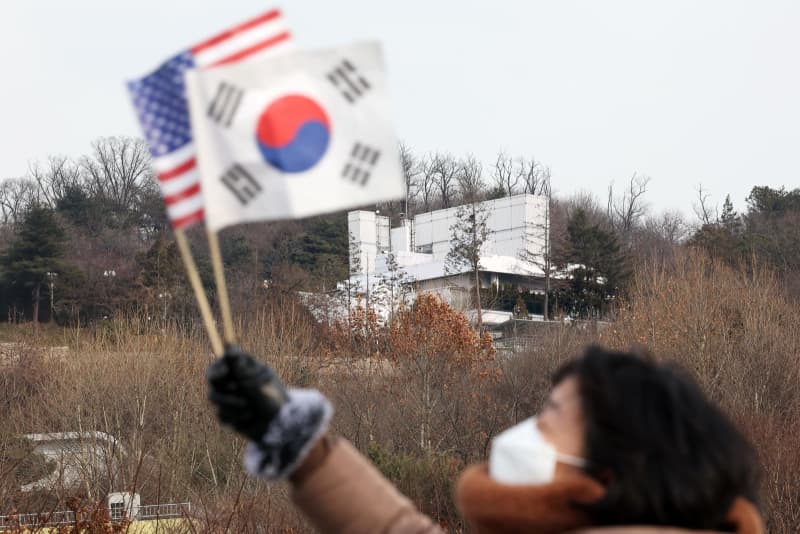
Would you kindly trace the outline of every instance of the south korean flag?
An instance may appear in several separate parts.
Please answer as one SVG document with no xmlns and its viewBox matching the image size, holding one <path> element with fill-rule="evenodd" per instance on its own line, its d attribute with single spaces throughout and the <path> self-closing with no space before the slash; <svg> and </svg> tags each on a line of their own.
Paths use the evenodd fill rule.
<svg viewBox="0 0 800 534">
<path fill-rule="evenodd" d="M 209 230 L 214 231 L 239 223 L 263 220 L 299 218 L 403 197 L 405 185 L 395 137 L 391 123 L 385 73 L 380 46 L 376 43 L 363 43 L 326 50 L 294 52 L 263 60 L 187 72 L 186 83 L 192 125 L 205 200 L 205 221 Z"/>
</svg>

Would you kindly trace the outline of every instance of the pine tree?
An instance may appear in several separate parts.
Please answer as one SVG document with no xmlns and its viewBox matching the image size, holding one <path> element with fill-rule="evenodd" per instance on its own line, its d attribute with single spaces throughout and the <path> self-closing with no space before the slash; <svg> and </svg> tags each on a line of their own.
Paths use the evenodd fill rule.
<svg viewBox="0 0 800 534">
<path fill-rule="evenodd" d="M 450 274 L 465 272 L 473 274 L 475 282 L 475 289 L 477 313 L 478 332 L 483 330 L 480 291 L 480 278 L 479 274 L 480 268 L 481 249 L 488 236 L 487 222 L 489 214 L 482 206 L 474 202 L 459 207 L 457 211 L 457 222 L 451 226 L 451 234 L 450 249 L 445 260 L 445 273 Z"/>
<path fill-rule="evenodd" d="M 729 194 L 728 194 L 724 200 L 722 212 L 719 219 L 719 224 L 725 229 L 733 235 L 738 235 L 741 231 L 741 226 L 742 226 L 740 217 L 734 209 Z"/>
<path fill-rule="evenodd" d="M 568 251 L 566 257 L 571 269 L 570 291 L 562 297 L 571 302 L 573 310 L 580 315 L 589 316 L 603 311 L 608 303 L 617 296 L 629 273 L 627 259 L 614 233 L 590 222 L 584 209 L 577 209 L 569 220 L 567 228 L 568 234 Z"/>
<path fill-rule="evenodd" d="M 352 276 L 360 273 L 362 267 L 360 250 L 354 234 L 350 231 L 348 238 L 349 266 L 349 274 Z"/>
<path fill-rule="evenodd" d="M 167 322 L 169 309 L 174 307 L 176 303 L 181 302 L 187 291 L 186 278 L 180 258 L 176 242 L 168 238 L 166 232 L 160 232 L 150 248 L 136 256 L 137 265 L 139 270 L 138 283 L 145 289 L 148 296 L 145 302 L 145 306 L 152 306 L 154 311 L 159 308 L 164 311 L 160 314 L 163 322 Z M 201 266 L 201 273 L 206 270 Z"/>
<path fill-rule="evenodd" d="M 754 186 L 746 200 L 748 207 L 748 214 L 751 215 L 757 214 L 761 215 L 776 216 L 781 215 L 787 212 L 800 212 L 800 188 L 788 191 L 783 187 L 776 189 L 766 186 Z"/>
<path fill-rule="evenodd" d="M 348 251 L 349 263 L 348 276 L 345 282 L 345 289 L 344 296 L 346 299 L 346 303 L 348 318 L 348 325 L 352 320 L 352 301 L 354 294 L 357 294 L 360 287 L 359 278 L 362 268 L 362 261 L 360 248 L 354 234 L 350 231 L 348 234 Z"/>
<path fill-rule="evenodd" d="M 387 285 L 389 290 L 390 306 L 390 321 L 393 319 L 396 306 L 394 305 L 398 302 L 405 304 L 409 291 L 409 289 L 414 280 L 399 264 L 394 253 L 390 251 L 387 253 L 386 262 L 387 271 L 382 277 L 383 284 Z"/>
<path fill-rule="evenodd" d="M 723 204 L 722 213 L 714 220 L 701 226 L 694 234 L 688 242 L 692 245 L 699 246 L 706 250 L 713 256 L 732 263 L 736 261 L 745 250 L 744 229 L 742 219 L 734 209 L 729 195 L 727 195 Z"/>
<path fill-rule="evenodd" d="M 38 324 L 39 308 L 42 287 L 48 283 L 48 276 L 64 271 L 65 265 L 63 259 L 64 251 L 63 246 L 65 235 L 51 209 L 38 205 L 33 205 L 25 215 L 18 232 L 6 253 L 0 260 L 3 268 L 2 279 L 12 290 L 29 291 L 32 307 L 32 321 Z"/>
<path fill-rule="evenodd" d="M 139 270 L 139 281 L 142 286 L 163 292 L 174 288 L 184 283 L 185 277 L 176 242 L 168 239 L 165 231 L 161 232 L 147 251 L 137 255 L 136 259 Z"/>
</svg>

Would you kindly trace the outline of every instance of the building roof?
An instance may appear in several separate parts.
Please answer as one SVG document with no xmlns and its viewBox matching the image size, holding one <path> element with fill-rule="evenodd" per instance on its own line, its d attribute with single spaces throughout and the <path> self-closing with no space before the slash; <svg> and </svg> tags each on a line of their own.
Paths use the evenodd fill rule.
<svg viewBox="0 0 800 534">
<path fill-rule="evenodd" d="M 480 264 L 480 272 L 484 272 L 539 277 L 544 277 L 544 271 L 534 264 L 509 256 L 490 255 L 481 257 Z M 436 279 L 469 272 L 469 267 L 464 267 L 455 272 L 446 272 L 445 261 L 430 261 L 399 266 L 412 280 L 421 281 Z M 380 277 L 387 275 L 386 271 L 369 273 L 370 286 L 379 281 Z M 352 278 L 359 280 L 362 287 L 366 287 L 367 275 L 357 275 Z"/>
<path fill-rule="evenodd" d="M 482 322 L 485 327 L 498 326 L 510 321 L 513 317 L 513 313 L 504 311 L 484 309 L 481 309 L 481 316 Z M 472 309 L 464 312 L 464 314 L 472 324 L 477 322 L 477 309 Z"/>
</svg>

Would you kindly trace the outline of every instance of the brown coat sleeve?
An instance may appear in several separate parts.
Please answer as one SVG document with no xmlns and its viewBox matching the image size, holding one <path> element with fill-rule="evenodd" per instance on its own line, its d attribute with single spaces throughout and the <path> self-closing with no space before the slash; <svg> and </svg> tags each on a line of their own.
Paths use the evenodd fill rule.
<svg viewBox="0 0 800 534">
<path fill-rule="evenodd" d="M 320 533 L 375 534 L 440 534 L 442 530 L 426 516 L 417 511 L 413 504 L 404 496 L 366 459 L 348 442 L 342 438 L 325 437 L 312 451 L 301 468 L 291 477 L 293 502 L 301 509 Z"/>
</svg>

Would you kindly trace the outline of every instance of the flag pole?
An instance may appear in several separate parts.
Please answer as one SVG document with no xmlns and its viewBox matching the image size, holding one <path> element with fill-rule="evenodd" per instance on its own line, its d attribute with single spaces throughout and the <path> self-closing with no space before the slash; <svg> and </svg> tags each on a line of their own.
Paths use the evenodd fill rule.
<svg viewBox="0 0 800 534">
<path fill-rule="evenodd" d="M 222 340 L 215 326 L 212 313 L 207 296 L 203 289 L 201 280 L 186 237 L 183 229 L 175 229 L 174 234 L 190 283 L 194 292 L 199 309 L 215 355 L 222 356 L 224 352 L 224 348 Z"/>
<path fill-rule="evenodd" d="M 223 335 L 226 343 L 235 343 L 236 341 L 229 298 L 224 273 L 224 269 L 220 247 L 217 233 L 213 231 L 208 231 L 208 239 L 210 254 L 218 295 L 218 300 L 223 323 Z"/>
</svg>

